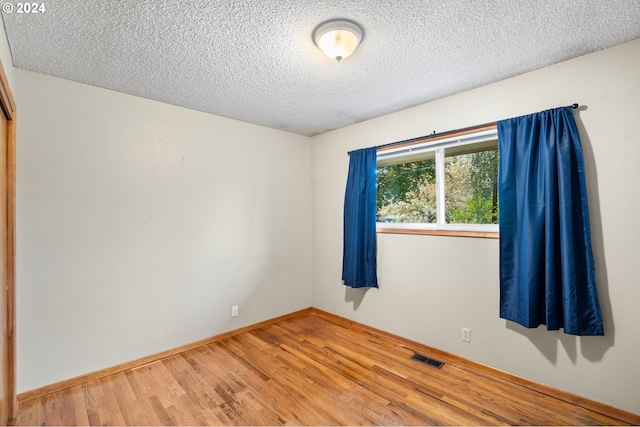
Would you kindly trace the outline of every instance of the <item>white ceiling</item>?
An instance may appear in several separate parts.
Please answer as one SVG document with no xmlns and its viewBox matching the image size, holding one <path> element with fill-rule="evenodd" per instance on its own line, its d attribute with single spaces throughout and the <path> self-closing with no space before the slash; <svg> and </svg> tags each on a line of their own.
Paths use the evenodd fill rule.
<svg viewBox="0 0 640 427">
<path fill-rule="evenodd" d="M 46 12 L 37 14 L 17 14 L 17 2 L 1 1 L 16 6 L 11 13 L 2 13 L 14 63 L 16 67 L 304 135 L 314 135 L 457 93 L 640 37 L 640 0 L 329 0 L 321 1 L 251 0 L 217 1 L 169 0 L 43 0 Z M 358 22 L 364 30 L 364 41 L 352 56 L 338 63 L 324 56 L 312 42 L 312 32 L 317 25 L 331 18 L 347 18 Z"/>
</svg>

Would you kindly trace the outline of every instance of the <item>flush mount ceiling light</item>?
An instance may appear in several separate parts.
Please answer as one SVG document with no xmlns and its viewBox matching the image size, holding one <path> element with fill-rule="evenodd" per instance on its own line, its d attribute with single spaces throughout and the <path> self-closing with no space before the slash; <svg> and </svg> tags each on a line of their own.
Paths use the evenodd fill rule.
<svg viewBox="0 0 640 427">
<path fill-rule="evenodd" d="M 351 55 L 363 38 L 363 33 L 361 28 L 354 22 L 342 19 L 328 21 L 320 25 L 314 30 L 313 37 L 316 45 L 328 56 L 339 61 Z"/>
</svg>

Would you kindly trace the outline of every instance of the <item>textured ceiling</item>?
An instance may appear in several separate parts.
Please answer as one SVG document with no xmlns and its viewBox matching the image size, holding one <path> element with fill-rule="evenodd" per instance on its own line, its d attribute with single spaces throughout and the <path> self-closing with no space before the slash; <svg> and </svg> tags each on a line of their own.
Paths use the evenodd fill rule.
<svg viewBox="0 0 640 427">
<path fill-rule="evenodd" d="M 44 0 L 46 12 L 37 14 L 2 13 L 15 67 L 16 67 L 300 134 L 314 135 L 483 85 L 640 37 L 640 0 L 336 0 L 314 1 L 256 0 L 217 1 L 169 0 Z M 358 22 L 364 30 L 364 41 L 352 56 L 338 63 L 324 56 L 312 42 L 312 31 L 319 23 L 332 18 L 347 18 Z"/>
</svg>

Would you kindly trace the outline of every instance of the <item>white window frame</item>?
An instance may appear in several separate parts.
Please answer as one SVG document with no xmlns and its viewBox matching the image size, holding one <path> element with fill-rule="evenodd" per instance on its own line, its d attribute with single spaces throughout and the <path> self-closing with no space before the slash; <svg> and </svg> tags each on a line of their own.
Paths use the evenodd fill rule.
<svg viewBox="0 0 640 427">
<path fill-rule="evenodd" d="M 497 127 L 493 125 L 479 127 L 475 130 L 468 132 L 456 132 L 449 136 L 444 136 L 435 140 L 426 137 L 407 144 L 401 143 L 379 148 L 377 155 L 378 162 L 390 159 L 414 156 L 422 153 L 435 152 L 436 170 L 436 201 L 437 223 L 377 223 L 377 232 L 388 233 L 415 234 L 431 234 L 476 237 L 498 238 L 499 234 L 499 224 L 445 224 L 445 149 L 458 146 L 476 144 L 489 141 L 498 140 Z"/>
</svg>

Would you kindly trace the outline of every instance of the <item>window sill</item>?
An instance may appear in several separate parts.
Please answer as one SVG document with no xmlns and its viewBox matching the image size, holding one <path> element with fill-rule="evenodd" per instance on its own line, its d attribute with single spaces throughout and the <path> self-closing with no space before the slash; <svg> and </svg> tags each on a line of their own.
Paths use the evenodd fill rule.
<svg viewBox="0 0 640 427">
<path fill-rule="evenodd" d="M 461 237 L 482 238 L 491 238 L 495 239 L 499 238 L 499 232 L 485 231 L 454 230 L 430 229 L 400 228 L 378 227 L 376 231 L 378 233 L 401 234 L 430 235 Z"/>
</svg>

